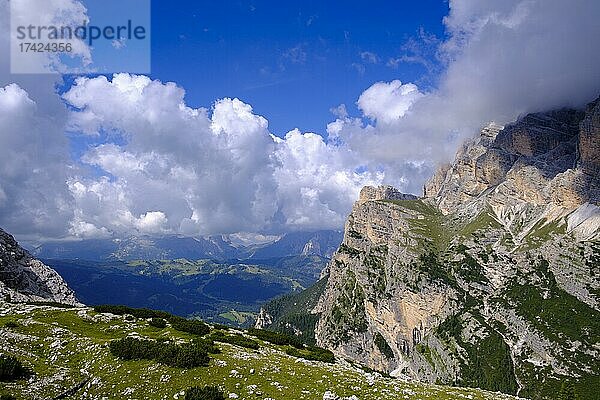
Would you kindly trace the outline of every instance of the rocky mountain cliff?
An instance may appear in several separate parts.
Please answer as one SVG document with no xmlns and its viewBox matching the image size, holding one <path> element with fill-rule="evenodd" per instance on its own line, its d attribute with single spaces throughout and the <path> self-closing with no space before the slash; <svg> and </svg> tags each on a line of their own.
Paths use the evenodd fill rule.
<svg viewBox="0 0 600 400">
<path fill-rule="evenodd" d="M 0 301 L 23 302 L 49 301 L 72 305 L 80 305 L 74 294 L 57 272 L 35 259 L 15 241 L 12 236 L 0 229 Z"/>
<path fill-rule="evenodd" d="M 343 243 L 322 275 L 328 279 L 317 302 L 306 313 L 316 316 L 314 334 L 317 344 L 382 371 L 426 381 L 478 387 L 539 399 L 553 399 L 564 382 L 573 381 L 580 399 L 595 399 L 600 389 L 600 243 L 600 103 L 598 99 L 583 111 L 567 110 L 531 114 L 506 127 L 491 124 L 459 150 L 453 163 L 442 167 L 425 186 L 422 199 L 404 195 L 390 188 L 364 188 L 346 223 Z M 263 312 L 263 327 L 270 318 Z"/>
</svg>

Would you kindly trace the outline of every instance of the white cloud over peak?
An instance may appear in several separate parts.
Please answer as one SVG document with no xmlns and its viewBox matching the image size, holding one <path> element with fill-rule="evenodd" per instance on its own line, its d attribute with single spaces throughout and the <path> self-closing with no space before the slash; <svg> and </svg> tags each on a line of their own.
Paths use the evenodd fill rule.
<svg viewBox="0 0 600 400">
<path fill-rule="evenodd" d="M 598 49 L 600 2 L 588 0 L 561 1 L 557 0 L 519 0 L 475 2 L 464 0 L 450 0 L 450 14 L 444 20 L 449 39 L 438 44 L 438 56 L 445 66 L 436 87 L 426 92 L 419 91 L 414 85 L 397 81 L 376 83 L 362 93 L 357 104 L 364 114 L 374 121 L 364 124 L 359 118 L 341 117 L 327 126 L 329 134 L 344 141 L 351 150 L 375 168 L 379 164 L 385 172 L 385 181 L 417 193 L 423 182 L 432 172 L 436 164 L 450 160 L 459 144 L 489 122 L 508 123 L 524 114 L 568 106 L 580 107 L 600 95 L 600 53 Z"/>
<path fill-rule="evenodd" d="M 438 97 L 422 107 L 439 109 L 439 116 L 452 125 L 467 127 L 484 121 L 495 120 L 502 123 L 510 121 L 523 113 L 532 112 L 567 106 L 580 107 L 600 94 L 600 56 L 597 39 L 600 35 L 600 2 L 579 0 L 566 2 L 558 0 L 517 0 L 497 2 L 473 2 L 452 0 L 450 4 L 450 15 L 444 20 L 451 39 L 442 45 L 441 51 L 448 60 L 448 67 L 443 75 L 437 92 Z"/>
</svg>

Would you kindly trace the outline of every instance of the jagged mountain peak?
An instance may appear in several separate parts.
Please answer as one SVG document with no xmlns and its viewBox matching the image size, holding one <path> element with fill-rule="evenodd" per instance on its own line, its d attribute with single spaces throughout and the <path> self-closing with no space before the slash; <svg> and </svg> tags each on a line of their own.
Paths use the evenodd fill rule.
<svg viewBox="0 0 600 400">
<path fill-rule="evenodd" d="M 479 202 L 483 208 L 487 204 L 499 205 L 509 203 L 514 205 L 525 203 L 537 206 L 550 205 L 561 207 L 570 212 L 585 203 L 598 204 L 600 200 L 600 156 L 600 102 L 596 100 L 588 106 L 585 112 L 567 109 L 542 113 L 530 114 L 505 127 L 484 128 L 479 136 L 469 141 L 459 150 L 453 163 L 440 167 L 424 187 L 424 196 L 434 201 L 443 213 L 448 214 L 463 208 L 470 202 Z"/>
<path fill-rule="evenodd" d="M 395 188 L 389 185 L 383 185 L 377 187 L 367 186 L 363 187 L 360 193 L 359 201 L 364 201 L 387 200 L 391 201 L 400 200 L 414 200 L 418 197 L 411 194 L 406 194 L 401 192 Z"/>
</svg>

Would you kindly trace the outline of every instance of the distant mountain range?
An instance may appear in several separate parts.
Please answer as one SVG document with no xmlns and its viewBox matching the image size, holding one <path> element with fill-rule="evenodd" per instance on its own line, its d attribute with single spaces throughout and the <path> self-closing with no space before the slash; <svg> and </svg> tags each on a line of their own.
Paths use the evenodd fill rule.
<svg viewBox="0 0 600 400">
<path fill-rule="evenodd" d="M 48 241 L 36 246 L 28 246 L 29 250 L 35 257 L 46 259 L 105 261 L 158 260 L 186 259 L 191 260 L 210 259 L 218 261 L 253 259 L 265 259 L 301 255 L 315 255 L 323 257 L 330 257 L 342 241 L 342 232 L 333 230 L 324 230 L 313 232 L 295 232 L 286 234 L 269 243 L 243 245 L 227 236 L 213 236 L 196 238 L 173 235 L 155 237 L 149 236 L 132 236 L 120 239 L 92 239 L 61 241 Z"/>
<path fill-rule="evenodd" d="M 343 231 L 323 230 L 314 232 L 295 232 L 286 234 L 278 240 L 270 244 L 246 252 L 248 258 L 255 259 L 265 259 L 298 255 L 315 255 L 330 258 L 339 246 L 343 238 Z"/>
</svg>

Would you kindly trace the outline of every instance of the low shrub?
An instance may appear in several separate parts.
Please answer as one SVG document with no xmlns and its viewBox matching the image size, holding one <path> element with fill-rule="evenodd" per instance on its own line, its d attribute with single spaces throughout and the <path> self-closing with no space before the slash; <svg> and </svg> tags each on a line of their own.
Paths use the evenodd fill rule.
<svg viewBox="0 0 600 400">
<path fill-rule="evenodd" d="M 293 336 L 287 335 L 282 333 L 259 329 L 253 328 L 248 329 L 248 333 L 262 340 L 278 345 L 290 345 L 296 348 L 300 349 L 304 348 L 304 345 L 300 339 Z"/>
<path fill-rule="evenodd" d="M 209 358 L 206 348 L 196 343 L 178 344 L 148 340 L 133 338 L 124 338 L 117 340 L 111 341 L 109 345 L 110 350 L 113 355 L 124 360 L 153 360 L 169 366 L 189 369 L 201 366 L 208 366 Z"/>
<path fill-rule="evenodd" d="M 233 327 L 226 325 L 217 323 L 213 323 L 212 325 L 214 329 L 218 329 L 222 330 L 227 331 Z"/>
<path fill-rule="evenodd" d="M 109 343 L 109 349 L 113 355 L 124 360 L 130 360 L 153 359 L 156 357 L 156 353 L 160 342 L 149 340 L 145 340 L 134 338 L 128 338 L 130 337 L 117 340 L 114 340 Z"/>
<path fill-rule="evenodd" d="M 196 387 L 191 387 L 186 391 L 185 400 L 224 400 L 225 398 L 224 394 L 218 387 L 214 386 L 206 386 L 202 387 L 194 386 Z"/>
<path fill-rule="evenodd" d="M 149 320 L 149 325 L 157 328 L 162 329 L 166 327 L 166 321 L 162 318 L 151 318 L 150 322 Z"/>
<path fill-rule="evenodd" d="M 227 335 L 222 332 L 218 331 L 210 334 L 210 339 L 218 342 L 227 343 L 234 345 L 255 350 L 259 349 L 260 346 L 258 342 L 254 340 L 239 334 L 231 335 Z"/>
<path fill-rule="evenodd" d="M 306 349 L 299 349 L 292 347 L 286 348 L 286 354 L 299 358 L 316 361 L 320 361 L 324 362 L 331 363 L 335 362 L 335 357 L 333 353 L 329 350 L 314 346 L 311 346 Z"/>
<path fill-rule="evenodd" d="M 158 318 L 169 319 L 174 316 L 164 311 L 153 310 L 144 308 L 134 308 L 122 305 L 98 305 L 93 307 L 95 311 L 101 313 L 111 313 L 117 315 L 124 315 L 128 314 L 133 316 L 137 318 Z"/>
<path fill-rule="evenodd" d="M 220 348 L 216 346 L 212 338 L 194 338 L 193 340 L 192 338 L 192 343 L 205 351 L 209 354 L 217 354 L 221 353 L 221 352 Z"/>
<path fill-rule="evenodd" d="M 205 350 L 198 346 L 192 344 L 178 345 L 169 344 L 158 349 L 157 353 L 156 361 L 168 366 L 189 369 L 201 366 L 208 366 L 210 358 Z"/>
<path fill-rule="evenodd" d="M 29 373 L 28 369 L 16 358 L 8 355 L 0 354 L 0 381 L 10 381 L 19 379 L 24 377 L 28 375 Z"/>
<path fill-rule="evenodd" d="M 209 326 L 203 322 L 199 320 L 190 320 L 180 317 L 170 317 L 169 321 L 174 329 L 179 331 L 202 336 L 210 332 Z"/>
<path fill-rule="evenodd" d="M 9 328 L 18 328 L 19 326 L 19 324 L 14 321 L 9 321 L 4 324 L 4 327 Z"/>
<path fill-rule="evenodd" d="M 94 307 L 94 311 L 102 313 L 111 313 L 117 315 L 130 315 L 137 318 L 144 318 L 142 319 L 155 318 L 169 321 L 175 330 L 188 333 L 202 336 L 210 332 L 210 327 L 202 321 L 196 320 L 191 320 L 162 311 L 143 308 L 134 308 L 122 305 L 99 305 Z"/>
</svg>

